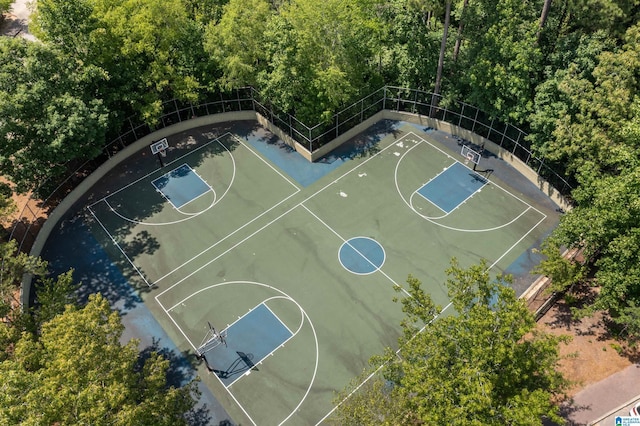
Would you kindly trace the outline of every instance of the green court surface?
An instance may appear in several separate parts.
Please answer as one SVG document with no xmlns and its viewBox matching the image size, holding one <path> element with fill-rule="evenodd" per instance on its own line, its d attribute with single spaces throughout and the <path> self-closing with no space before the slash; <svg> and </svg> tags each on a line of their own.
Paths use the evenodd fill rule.
<svg viewBox="0 0 640 426">
<path fill-rule="evenodd" d="M 201 364 L 200 375 L 239 424 L 319 424 L 332 412 L 335 393 L 343 388 L 366 367 L 370 356 L 381 353 L 386 346 L 396 347 L 402 316 L 400 303 L 393 303 L 395 285 L 404 285 L 409 273 L 418 278 L 437 303 L 446 306 L 445 271 L 454 255 L 464 267 L 486 258 L 494 275 L 520 263 L 558 222 L 549 204 L 542 207 L 524 191 L 508 186 L 496 175 L 474 173 L 457 152 L 418 128 L 403 124 L 395 133 L 385 135 L 371 150 L 344 163 L 310 185 L 302 185 L 248 143 L 247 137 L 225 132 L 183 152 L 176 148 L 163 169 L 152 168 L 90 205 L 93 231 L 137 287 L 147 289 L 142 297 L 154 316 L 181 349 L 196 353 L 203 352 L 209 368 Z M 210 324 L 226 337 L 226 342 L 205 342 Z M 453 208 L 444 208 L 437 199 L 450 199 L 457 185 L 463 188 Z M 167 178 L 171 181 L 171 194 L 157 189 Z M 166 197 L 187 198 L 176 207 Z M 199 187 L 191 200 L 188 186 Z M 432 180 L 429 191 L 417 192 Z"/>
</svg>

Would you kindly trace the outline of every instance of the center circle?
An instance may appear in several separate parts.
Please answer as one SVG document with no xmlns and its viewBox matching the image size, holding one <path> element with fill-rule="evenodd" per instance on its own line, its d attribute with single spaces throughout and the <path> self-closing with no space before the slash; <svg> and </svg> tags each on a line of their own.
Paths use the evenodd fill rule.
<svg viewBox="0 0 640 426">
<path fill-rule="evenodd" d="M 345 269 L 355 274 L 362 275 L 366 275 L 375 272 L 381 268 L 385 260 L 385 253 L 383 247 L 376 240 L 366 237 L 354 237 L 343 243 L 339 250 L 339 261 Z"/>
</svg>

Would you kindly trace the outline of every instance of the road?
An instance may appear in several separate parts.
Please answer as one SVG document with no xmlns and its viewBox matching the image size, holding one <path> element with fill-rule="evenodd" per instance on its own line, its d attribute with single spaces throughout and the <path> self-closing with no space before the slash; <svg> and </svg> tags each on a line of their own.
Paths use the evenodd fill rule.
<svg viewBox="0 0 640 426">
<path fill-rule="evenodd" d="M 640 364 L 633 364 L 625 369 L 599 382 L 587 387 L 575 396 L 572 404 L 565 411 L 564 416 L 569 425 L 615 426 L 615 416 L 628 416 L 630 407 L 640 399 Z"/>
</svg>

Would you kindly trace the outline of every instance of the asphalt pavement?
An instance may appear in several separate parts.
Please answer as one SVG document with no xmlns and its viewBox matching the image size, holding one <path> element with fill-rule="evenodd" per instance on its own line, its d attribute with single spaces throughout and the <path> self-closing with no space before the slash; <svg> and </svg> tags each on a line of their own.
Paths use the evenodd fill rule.
<svg viewBox="0 0 640 426">
<path fill-rule="evenodd" d="M 640 364 L 636 363 L 619 372 L 614 374 L 603 380 L 587 387 L 574 396 L 572 402 L 563 407 L 563 416 L 567 421 L 568 426 L 616 426 L 615 420 L 616 416 L 629 416 L 629 410 L 640 398 Z"/>
<path fill-rule="evenodd" d="M 28 22 L 31 11 L 29 7 L 30 0 L 17 0 L 12 3 L 9 13 L 4 16 L 4 18 L 0 24 L 0 34 L 15 37 L 22 37 L 33 41 L 35 38 L 29 31 L 28 26 Z"/>
</svg>

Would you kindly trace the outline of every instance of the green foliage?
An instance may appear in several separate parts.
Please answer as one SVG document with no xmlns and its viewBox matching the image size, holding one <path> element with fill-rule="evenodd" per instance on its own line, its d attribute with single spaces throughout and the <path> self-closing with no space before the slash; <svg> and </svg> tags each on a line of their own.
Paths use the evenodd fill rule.
<svg viewBox="0 0 640 426">
<path fill-rule="evenodd" d="M 463 270 L 454 259 L 448 272 L 447 289 L 456 314 L 445 315 L 424 292 L 415 278 L 408 278 L 410 297 L 402 298 L 403 310 L 408 316 L 402 325 L 405 332 L 400 341 L 400 349 L 397 355 L 389 349 L 383 358 L 373 358 L 372 363 L 385 362 L 380 375 L 374 375 L 367 384 L 338 407 L 335 420 L 340 424 L 467 424 L 472 425 L 539 424 L 542 417 L 560 421 L 553 397 L 564 390 L 567 383 L 557 370 L 559 338 L 534 332 L 535 321 L 523 302 L 516 298 L 508 277 L 498 277 L 496 281 L 489 279 L 485 262 Z M 343 399 L 351 390 L 353 386 L 338 398 Z M 433 319 L 436 312 L 442 313 L 438 319 Z"/>
<path fill-rule="evenodd" d="M 61 315 L 56 316 L 43 324 L 40 337 L 25 332 L 16 344 L 13 356 L 0 363 L 0 385 L 4 391 L 0 397 L 0 423 L 5 424 L 106 424 L 124 425 L 135 424 L 176 425 L 187 424 L 184 415 L 193 407 L 194 384 L 178 389 L 166 385 L 168 361 L 153 353 L 140 367 L 135 340 L 123 346 L 120 344 L 123 328 L 118 313 L 111 311 L 106 299 L 94 294 L 83 309 L 69 305 Z"/>
<path fill-rule="evenodd" d="M 267 70 L 260 75 L 259 81 L 265 95 L 283 110 L 294 113 L 302 122 L 314 123 L 329 118 L 338 107 L 376 86 L 377 81 L 370 67 L 373 56 L 372 52 L 376 47 L 377 20 L 362 0 L 331 0 L 324 2 L 309 0 L 295 0 L 282 6 L 277 14 L 270 20 L 265 33 L 268 64 Z"/>
<path fill-rule="evenodd" d="M 558 246 L 583 246 L 597 285 L 601 287 L 594 303 L 577 312 L 583 316 L 597 309 L 606 309 L 621 322 L 634 316 L 618 315 L 640 302 L 640 258 L 638 254 L 640 247 L 640 206 L 637 195 L 640 191 L 640 153 L 637 142 L 640 131 L 640 100 L 637 94 L 640 86 L 636 77 L 640 68 L 640 26 L 636 25 L 627 31 L 624 45 L 614 50 L 599 49 L 605 45 L 599 45 L 595 66 L 578 66 L 591 61 L 574 61 L 558 82 L 558 93 L 563 94 L 556 120 L 542 119 L 535 123 L 546 121 L 544 133 L 553 136 L 538 149 L 544 152 L 555 153 L 555 159 L 566 163 L 568 169 L 575 172 L 579 187 L 572 192 L 576 207 L 564 215 L 553 237 Z M 629 330 L 636 330 L 630 323 Z"/>
<path fill-rule="evenodd" d="M 3 183 L 0 182 L 0 223 L 4 223 L 10 220 L 13 213 L 17 211 L 17 207 L 15 203 L 12 198 L 13 192 L 9 184 Z"/>
<path fill-rule="evenodd" d="M 99 93 L 113 112 L 125 108 L 127 112 L 133 110 L 149 123 L 155 123 L 161 111 L 162 101 L 175 97 L 182 100 L 196 100 L 204 84 L 202 77 L 210 71 L 202 45 L 203 25 L 189 18 L 185 4 L 180 0 L 130 0 L 119 2 L 108 0 L 85 0 L 71 4 L 63 0 L 45 0 L 37 3 L 37 12 L 34 18 L 36 32 L 40 38 L 71 54 L 77 59 L 91 64 L 105 72 L 105 80 L 99 88 Z M 68 31 L 75 35 L 67 36 Z"/>
<path fill-rule="evenodd" d="M 43 44 L 31 43 L 19 38 L 0 38 L 0 132 L 0 173 L 9 177 L 19 190 L 34 188 L 46 178 L 66 172 L 65 164 L 71 159 L 93 157 L 99 152 L 104 140 L 108 115 L 102 101 L 89 96 L 88 89 L 98 80 L 92 67 L 84 65 Z"/>
<path fill-rule="evenodd" d="M 1 15 L 8 12 L 10 9 L 13 2 L 12 0 L 0 0 L 0 15 Z M 3 20 L 2 16 L 0 16 L 0 22 Z"/>
<path fill-rule="evenodd" d="M 4 298 L 11 294 L 19 286 L 24 274 L 31 274 L 37 277 L 41 277 L 45 275 L 47 270 L 47 262 L 35 257 L 17 251 L 16 240 L 10 240 L 12 241 L 0 243 L 0 256 L 2 260 L 0 273 L 0 293 Z"/>
<path fill-rule="evenodd" d="M 225 90 L 251 85 L 256 86 L 258 73 L 263 71 L 266 65 L 266 54 L 264 50 L 265 38 L 264 34 L 272 12 L 268 3 L 264 0 L 231 0 L 224 8 L 223 14 L 219 23 L 213 23 L 208 26 L 205 35 L 205 49 L 220 65 L 224 72 L 219 84 Z"/>
<path fill-rule="evenodd" d="M 550 278 L 551 283 L 547 291 L 558 292 L 566 290 L 574 284 L 582 282 L 585 278 L 586 274 L 586 269 L 584 265 L 571 259 L 565 257 L 556 240 L 552 238 L 547 238 L 542 245 L 541 252 L 545 257 L 535 269 L 533 272 L 544 275 Z"/>
<path fill-rule="evenodd" d="M 32 309 L 31 315 L 34 320 L 34 331 L 38 330 L 42 324 L 46 323 L 54 319 L 57 315 L 62 314 L 67 306 L 72 306 L 76 304 L 76 300 L 74 292 L 78 289 L 79 285 L 73 281 L 73 269 L 67 272 L 62 274 L 55 278 L 47 277 L 41 279 L 37 284 L 37 304 Z"/>
<path fill-rule="evenodd" d="M 228 3 L 228 0 L 183 0 L 183 3 L 189 17 L 191 19 L 203 26 L 217 23 L 222 16 L 223 7 Z"/>
<path fill-rule="evenodd" d="M 410 0 L 395 0 L 382 3 L 377 6 L 378 14 L 382 23 L 380 34 L 381 39 L 378 54 L 378 67 L 386 82 L 403 87 L 408 87 L 431 91 L 434 83 L 438 58 L 438 52 L 442 34 L 442 24 L 436 18 L 426 19 L 434 12 L 428 7 L 443 9 L 440 5 L 429 5 L 425 2 L 417 2 Z"/>
<path fill-rule="evenodd" d="M 542 54 L 540 48 L 535 41 L 539 26 L 539 16 L 538 3 L 516 0 L 503 1 L 484 0 L 470 3 L 465 11 L 463 38 L 465 42 L 457 66 L 460 89 L 468 102 L 479 107 L 491 116 L 511 122 L 522 123 L 534 109 L 532 100 L 542 60 Z"/>
</svg>

